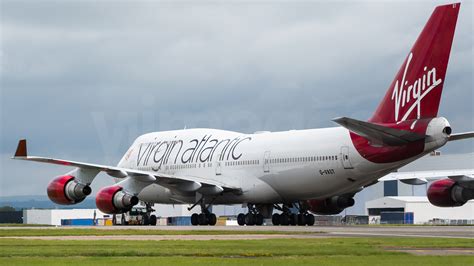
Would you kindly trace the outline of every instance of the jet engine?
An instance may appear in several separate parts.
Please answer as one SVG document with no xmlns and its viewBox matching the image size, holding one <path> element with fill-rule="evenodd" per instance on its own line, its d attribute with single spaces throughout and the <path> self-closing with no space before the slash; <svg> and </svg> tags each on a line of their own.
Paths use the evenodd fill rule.
<svg viewBox="0 0 474 266">
<path fill-rule="evenodd" d="M 452 207 L 461 206 L 469 200 L 474 199 L 474 189 L 465 188 L 461 186 L 451 179 L 443 179 L 433 182 L 429 187 L 427 192 L 427 196 L 430 202 L 434 205 L 440 207 Z"/>
<path fill-rule="evenodd" d="M 114 214 L 123 213 L 128 211 L 135 205 L 139 202 L 139 198 L 126 192 L 125 192 L 121 186 L 115 185 L 116 186 L 111 186 L 103 188 L 97 193 L 96 198 L 96 205 L 102 212 L 110 214 Z"/>
<path fill-rule="evenodd" d="M 74 176 L 70 175 L 64 175 L 66 176 L 61 176 L 54 179 L 48 184 L 47 189 L 47 193 L 50 200 L 58 204 L 65 205 L 70 205 L 78 203 L 84 200 L 87 196 L 91 194 L 91 190 L 90 186 L 80 183 L 76 180 Z"/>
<path fill-rule="evenodd" d="M 326 215 L 330 215 L 337 214 L 341 212 L 346 208 L 353 206 L 355 202 L 353 197 L 347 196 L 334 196 L 329 198 L 320 200 L 319 199 L 307 200 L 308 210 L 315 214 Z"/>
</svg>

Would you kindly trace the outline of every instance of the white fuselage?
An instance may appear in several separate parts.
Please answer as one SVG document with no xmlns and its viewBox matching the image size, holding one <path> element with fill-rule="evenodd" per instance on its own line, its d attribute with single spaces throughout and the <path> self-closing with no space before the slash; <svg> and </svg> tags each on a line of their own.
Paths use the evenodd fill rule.
<svg viewBox="0 0 474 266">
<path fill-rule="evenodd" d="M 248 202 L 255 203 L 276 203 L 328 197 L 348 193 L 355 193 L 365 186 L 374 182 L 380 177 L 413 160 L 407 160 L 395 163 L 377 164 L 368 161 L 361 156 L 355 148 L 350 138 L 349 131 L 341 127 L 304 130 L 293 130 L 281 132 L 263 132 L 252 134 L 245 134 L 229 131 L 210 129 L 193 129 L 159 132 L 146 134 L 138 137 L 117 166 L 120 167 L 181 176 L 197 177 L 234 187 L 241 188 L 241 193 L 225 193 L 215 199 L 215 204 L 228 204 Z M 156 203 L 194 203 L 197 198 L 174 193 L 165 187 L 153 184 L 144 188 L 139 195 L 140 200 Z"/>
</svg>

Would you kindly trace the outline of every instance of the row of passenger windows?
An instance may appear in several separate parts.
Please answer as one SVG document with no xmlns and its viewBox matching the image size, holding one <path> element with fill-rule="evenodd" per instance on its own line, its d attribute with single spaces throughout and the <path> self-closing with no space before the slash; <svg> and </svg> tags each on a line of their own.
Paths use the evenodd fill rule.
<svg viewBox="0 0 474 266">
<path fill-rule="evenodd" d="M 166 170 L 177 170 L 184 169 L 199 168 L 212 167 L 212 163 L 207 163 L 197 164 L 193 163 L 195 164 L 188 164 L 178 165 L 174 165 L 166 166 Z"/>
<path fill-rule="evenodd" d="M 186 169 L 199 168 L 212 167 L 213 164 L 211 163 L 205 163 L 199 164 L 193 163 L 195 164 L 191 164 L 173 165 L 165 166 L 165 169 L 168 170 L 177 170 Z M 147 167 L 140 166 L 142 167 L 138 167 L 138 170 L 150 171 L 153 170 L 151 166 L 145 166 Z"/>
<path fill-rule="evenodd" d="M 257 165 L 259 164 L 259 160 L 243 160 L 241 161 L 235 161 L 225 162 L 225 166 L 231 166 L 248 165 Z"/>
<path fill-rule="evenodd" d="M 266 159 L 266 163 L 287 163 L 306 162 L 326 161 L 333 161 L 338 159 L 338 155 L 334 155 L 332 156 L 320 156 L 300 157 L 296 157 L 282 158 Z"/>
<path fill-rule="evenodd" d="M 319 156 L 299 157 L 277 158 L 269 159 L 265 159 L 266 164 L 271 163 L 269 164 L 288 163 L 308 162 L 325 161 L 333 161 L 338 160 L 337 154 L 332 156 Z M 206 163 L 198 164 L 194 163 L 195 164 L 170 165 L 165 167 L 167 171 L 168 170 L 179 170 L 184 169 L 212 167 L 212 163 Z M 232 166 L 253 165 L 259 165 L 261 160 L 243 160 L 241 161 L 233 161 L 225 162 L 225 166 Z M 152 170 L 151 167 L 138 167 L 139 170 Z"/>
</svg>

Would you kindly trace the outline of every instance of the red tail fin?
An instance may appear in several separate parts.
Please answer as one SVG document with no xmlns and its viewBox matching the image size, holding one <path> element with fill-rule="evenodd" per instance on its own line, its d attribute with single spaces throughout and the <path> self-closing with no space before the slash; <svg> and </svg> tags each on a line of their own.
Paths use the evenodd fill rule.
<svg viewBox="0 0 474 266">
<path fill-rule="evenodd" d="M 452 43 L 453 38 L 460 5 L 460 3 L 437 6 L 415 43 L 389 88 L 389 89 L 373 116 L 369 121 L 376 123 L 393 123 L 412 119 L 429 118 L 436 117 L 438 110 Z"/>
</svg>

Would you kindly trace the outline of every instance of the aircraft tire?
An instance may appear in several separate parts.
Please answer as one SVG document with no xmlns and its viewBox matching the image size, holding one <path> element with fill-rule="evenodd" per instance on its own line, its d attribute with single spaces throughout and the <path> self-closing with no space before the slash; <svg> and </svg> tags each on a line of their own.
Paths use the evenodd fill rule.
<svg viewBox="0 0 474 266">
<path fill-rule="evenodd" d="M 208 225 L 208 222 L 207 215 L 203 213 L 200 213 L 198 217 L 199 225 Z"/>
<path fill-rule="evenodd" d="M 298 215 L 296 214 L 290 214 L 289 217 L 289 224 L 293 226 L 297 225 L 298 221 Z"/>
<path fill-rule="evenodd" d="M 276 226 L 280 225 L 281 221 L 280 216 L 280 214 L 276 213 L 272 215 L 272 224 Z"/>
<path fill-rule="evenodd" d="M 199 215 L 197 213 L 193 213 L 191 216 L 191 223 L 194 227 L 195 226 L 199 225 Z"/>
<path fill-rule="evenodd" d="M 256 215 L 255 216 L 255 223 L 258 227 L 259 226 L 263 225 L 264 219 L 263 215 L 262 214 L 258 214 Z"/>
<path fill-rule="evenodd" d="M 245 216 L 245 224 L 250 226 L 251 225 L 255 225 L 255 215 L 251 214 L 252 213 L 247 213 Z"/>
<path fill-rule="evenodd" d="M 143 225 L 147 225 L 146 226 L 150 224 L 150 218 L 146 215 L 142 215 L 143 222 L 142 220 Z"/>
<path fill-rule="evenodd" d="M 307 214 L 301 213 L 299 214 L 298 215 L 298 224 L 299 226 L 303 226 L 306 225 L 306 220 L 307 222 L 306 215 Z"/>
<path fill-rule="evenodd" d="M 305 221 L 306 225 L 311 226 L 313 226 L 315 223 L 315 219 L 314 215 L 310 214 L 306 214 L 305 217 L 306 223 Z"/>
<path fill-rule="evenodd" d="M 283 214 L 280 215 L 280 224 L 284 226 L 290 225 L 289 224 L 289 218 L 288 214 L 283 213 Z"/>
<path fill-rule="evenodd" d="M 245 214 L 241 213 L 239 213 L 237 217 L 237 219 L 238 225 L 243 226 L 245 225 Z"/>
<path fill-rule="evenodd" d="M 151 215 L 150 218 L 150 225 L 152 226 L 156 226 L 157 222 L 157 218 L 156 215 Z"/>
<path fill-rule="evenodd" d="M 207 220 L 209 225 L 214 226 L 216 224 L 217 220 L 217 218 L 215 214 L 213 213 L 211 213 L 207 215 Z"/>
</svg>

